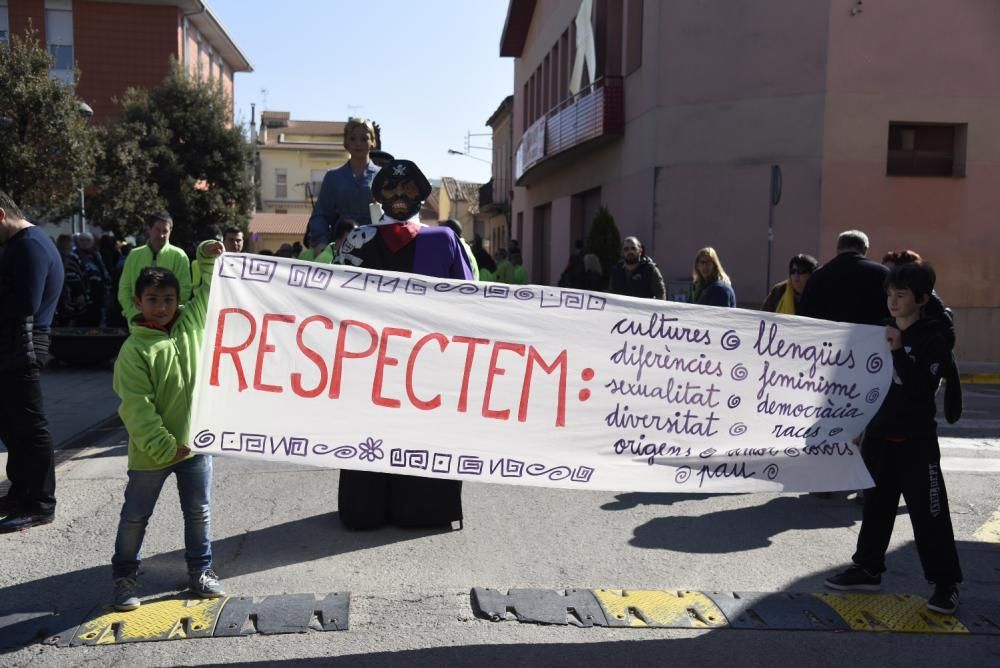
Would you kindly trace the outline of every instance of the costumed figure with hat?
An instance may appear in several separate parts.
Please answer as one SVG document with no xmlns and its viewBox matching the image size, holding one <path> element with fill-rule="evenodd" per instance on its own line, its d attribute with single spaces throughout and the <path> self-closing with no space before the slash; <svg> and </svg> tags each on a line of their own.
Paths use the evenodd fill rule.
<svg viewBox="0 0 1000 668">
<path fill-rule="evenodd" d="M 431 185 L 415 163 L 397 159 L 385 164 L 372 183 L 373 198 L 382 205 L 384 215 L 378 223 L 362 226 L 350 233 L 339 249 L 337 262 L 346 265 L 419 274 L 436 277 L 472 280 L 472 272 L 458 239 L 450 228 L 426 226 L 420 223 L 418 216 L 421 204 L 431 194 Z M 340 520 L 348 529 L 371 529 L 390 524 L 400 527 L 441 527 L 462 520 L 461 481 L 342 469 L 338 494 Z"/>
</svg>

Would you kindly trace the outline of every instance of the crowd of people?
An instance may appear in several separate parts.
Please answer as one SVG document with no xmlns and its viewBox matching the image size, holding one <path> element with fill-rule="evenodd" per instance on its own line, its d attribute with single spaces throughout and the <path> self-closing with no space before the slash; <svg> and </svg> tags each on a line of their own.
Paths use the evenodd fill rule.
<svg viewBox="0 0 1000 668">
<path fill-rule="evenodd" d="M 9 493 L 0 499 L 0 533 L 52 523 L 55 512 L 55 478 L 51 439 L 42 407 L 39 370 L 46 360 L 51 326 L 94 326 L 120 319 L 131 331 L 115 364 L 114 388 L 121 400 L 119 412 L 128 432 L 128 479 L 112 560 L 115 608 L 137 609 L 139 554 L 149 520 L 166 478 L 177 477 L 185 528 L 185 556 L 192 593 L 204 597 L 220 597 L 225 591 L 212 566 L 210 527 L 211 458 L 189 450 L 191 395 L 204 328 L 213 261 L 223 252 L 243 251 L 243 231 L 234 227 L 199 245 L 194 258 L 170 243 L 173 221 L 165 211 L 148 216 L 145 243 L 131 250 L 105 235 L 97 246 L 91 234 L 62 235 L 55 242 L 28 221 L 12 199 L 0 191 L 0 243 L 7 248 L 0 265 L 0 434 L 8 450 Z M 761 307 L 766 311 L 850 323 L 884 326 L 894 365 L 894 379 L 885 401 L 862 437 L 862 454 L 876 485 L 865 493 L 862 525 L 852 567 L 825 580 L 831 589 L 878 589 L 900 494 L 905 498 L 926 577 L 936 586 L 927 606 L 941 613 L 955 612 L 962 575 L 955 546 L 937 441 L 934 396 L 943 377 L 947 380 L 946 418 L 957 419 L 961 408 L 951 315 L 934 291 L 935 271 L 911 250 L 888 253 L 881 264 L 867 259 L 868 237 L 853 229 L 838 236 L 837 255 L 822 266 L 810 255 L 797 254 L 788 261 L 788 277 L 774 286 Z M 523 284 L 528 280 L 516 242 L 492 256 L 478 237 L 466 244 L 458 220 L 431 227 L 418 223 L 420 206 L 430 193 L 430 184 L 415 163 L 381 154 L 379 165 L 372 161 L 376 136 L 371 122 L 352 118 L 344 132 L 351 160 L 326 174 L 302 246 L 284 245 L 274 255 L 449 278 Z M 461 481 L 344 470 L 339 481 L 339 517 L 348 529 L 443 526 L 462 519 Z M 668 298 L 663 276 L 639 239 L 631 235 L 623 240 L 620 259 L 606 274 L 598 256 L 578 244 L 558 285 L 657 300 Z M 736 293 L 715 249 L 707 246 L 695 253 L 687 302 L 718 307 L 736 307 Z"/>
<path fill-rule="evenodd" d="M 118 288 L 125 259 L 134 246 L 126 242 L 118 242 L 113 234 L 105 234 L 97 241 L 89 231 L 73 235 L 61 234 L 54 240 L 62 263 L 65 277 L 53 324 L 59 327 L 126 327 L 126 322 L 113 297 Z"/>
</svg>

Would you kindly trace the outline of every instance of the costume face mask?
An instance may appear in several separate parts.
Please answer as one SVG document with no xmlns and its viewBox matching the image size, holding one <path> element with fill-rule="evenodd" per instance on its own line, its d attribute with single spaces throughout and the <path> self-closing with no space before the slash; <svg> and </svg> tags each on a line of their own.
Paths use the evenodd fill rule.
<svg viewBox="0 0 1000 668">
<path fill-rule="evenodd" d="M 397 220 L 406 220 L 419 213 L 421 202 L 419 186 L 412 179 L 404 177 L 402 178 L 387 178 L 378 194 L 378 198 L 387 215 Z"/>
</svg>

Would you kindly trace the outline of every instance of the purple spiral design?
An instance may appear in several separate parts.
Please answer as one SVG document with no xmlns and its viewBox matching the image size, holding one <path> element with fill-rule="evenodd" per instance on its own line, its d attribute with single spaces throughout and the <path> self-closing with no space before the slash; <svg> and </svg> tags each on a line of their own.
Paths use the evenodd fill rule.
<svg viewBox="0 0 1000 668">
<path fill-rule="evenodd" d="M 737 395 L 731 395 L 728 399 L 727 404 L 729 408 L 734 409 L 738 407 L 741 403 L 741 398 Z"/>
<path fill-rule="evenodd" d="M 214 444 L 216 440 L 216 435 L 209 430 L 203 430 L 197 434 L 191 443 L 197 448 L 205 448 Z"/>
<path fill-rule="evenodd" d="M 713 448 L 708 448 L 700 452 L 698 456 L 703 459 L 708 459 L 715 455 L 717 451 Z"/>
<path fill-rule="evenodd" d="M 842 432 L 844 430 L 840 427 L 835 427 L 831 429 L 830 429 L 828 433 L 828 435 L 832 437 L 836 436 Z"/>
<path fill-rule="evenodd" d="M 689 466 L 681 466 L 676 469 L 674 478 L 675 482 L 679 484 L 683 484 L 687 482 L 691 475 L 691 470 Z"/>
<path fill-rule="evenodd" d="M 350 445 L 338 446 L 333 446 L 325 444 L 315 444 L 312 449 L 313 454 L 320 455 L 333 454 L 333 456 L 339 459 L 348 459 L 354 457 L 357 451 L 355 447 Z"/>
<path fill-rule="evenodd" d="M 513 294 L 514 298 L 518 300 L 525 301 L 531 300 L 535 298 L 535 292 L 528 288 L 523 287 L 514 291 Z"/>
<path fill-rule="evenodd" d="M 764 467 L 763 472 L 766 477 L 770 480 L 774 480 L 778 475 L 780 471 L 779 467 L 776 464 L 772 463 Z"/>
<path fill-rule="evenodd" d="M 869 373 L 876 374 L 881 371 L 883 365 L 883 361 L 881 357 L 878 353 L 874 353 L 868 357 L 866 364 L 866 369 Z"/>
<path fill-rule="evenodd" d="M 479 290 L 478 285 L 471 283 L 464 283 L 453 285 L 446 283 L 438 283 L 434 285 L 434 291 L 444 293 L 457 291 L 461 294 L 476 294 Z"/>
<path fill-rule="evenodd" d="M 878 388 L 874 388 L 866 394 L 865 400 L 869 403 L 873 404 L 877 402 L 880 397 L 880 392 Z"/>
<path fill-rule="evenodd" d="M 729 351 L 737 349 L 741 344 L 741 340 L 734 330 L 730 329 L 725 332 L 720 339 L 720 343 L 723 349 Z"/>
<path fill-rule="evenodd" d="M 785 455 L 792 458 L 797 457 L 801 454 L 799 448 L 789 447 L 784 450 Z"/>
<path fill-rule="evenodd" d="M 546 476 L 549 480 L 556 481 L 568 478 L 573 473 L 571 468 L 564 466 L 558 466 L 548 469 L 542 464 L 532 464 L 527 466 L 525 470 L 528 475 L 535 476 Z"/>
<path fill-rule="evenodd" d="M 741 436 L 746 433 L 747 427 L 744 423 L 740 422 L 736 422 L 730 427 L 729 432 L 731 436 Z"/>
<path fill-rule="evenodd" d="M 745 366 L 741 364 L 736 364 L 732 369 L 730 374 L 733 380 L 739 381 L 743 381 L 748 377 L 749 373 Z"/>
</svg>

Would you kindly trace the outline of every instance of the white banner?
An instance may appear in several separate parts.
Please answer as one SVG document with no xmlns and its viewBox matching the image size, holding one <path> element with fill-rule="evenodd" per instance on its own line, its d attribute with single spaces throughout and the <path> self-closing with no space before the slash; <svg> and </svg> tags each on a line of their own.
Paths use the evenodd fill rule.
<svg viewBox="0 0 1000 668">
<path fill-rule="evenodd" d="M 191 448 L 207 454 L 477 481 L 583 489 L 691 492 L 822 491 L 864 488 L 872 484 L 854 440 L 877 411 L 891 381 L 892 361 L 882 328 L 850 325 L 736 309 L 725 309 L 545 287 L 466 282 L 227 253 L 217 260 L 193 410 Z"/>
</svg>

